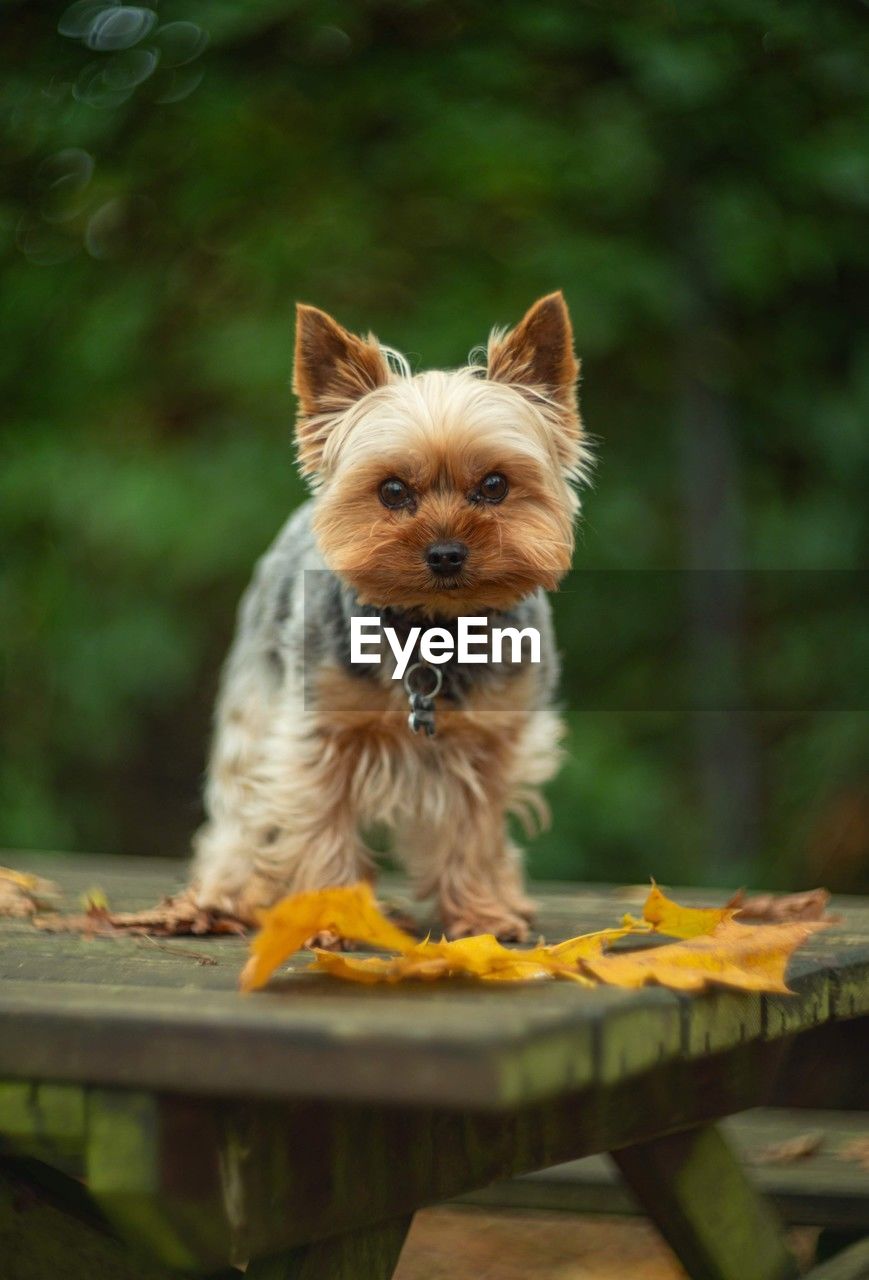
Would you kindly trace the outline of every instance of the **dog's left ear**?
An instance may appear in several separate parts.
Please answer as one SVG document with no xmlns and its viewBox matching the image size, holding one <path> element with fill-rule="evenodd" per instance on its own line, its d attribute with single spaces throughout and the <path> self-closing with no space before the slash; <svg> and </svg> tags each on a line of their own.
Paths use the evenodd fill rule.
<svg viewBox="0 0 869 1280">
<path fill-rule="evenodd" d="M 296 427 L 301 469 L 310 475 L 318 469 L 325 437 L 328 432 L 327 415 L 340 413 L 368 392 L 389 382 L 389 369 L 385 355 L 374 337 L 362 338 L 352 334 L 325 312 L 309 305 L 297 304 L 294 370 L 294 389 L 299 400 L 301 413 Z"/>
<path fill-rule="evenodd" d="M 577 384 L 580 366 L 574 352 L 572 327 L 563 294 L 557 291 L 538 300 L 513 330 L 507 333 L 494 332 L 489 339 L 487 376 L 495 381 L 508 383 L 540 393 L 558 408 L 555 442 L 560 461 L 568 472 L 576 472 L 582 455 L 582 430 L 578 411 Z"/>
<path fill-rule="evenodd" d="M 488 345 L 488 377 L 492 380 L 519 384 L 540 390 L 568 408 L 576 409 L 576 382 L 579 372 L 579 364 L 574 353 L 572 328 L 567 306 L 560 290 L 538 300 L 527 312 L 519 324 L 505 335 L 493 334 Z"/>
</svg>

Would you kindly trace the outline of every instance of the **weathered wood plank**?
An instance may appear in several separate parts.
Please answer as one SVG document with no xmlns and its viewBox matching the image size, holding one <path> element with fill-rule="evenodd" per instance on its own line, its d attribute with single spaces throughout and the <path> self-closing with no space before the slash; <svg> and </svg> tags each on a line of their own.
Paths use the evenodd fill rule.
<svg viewBox="0 0 869 1280">
<path fill-rule="evenodd" d="M 502 1179 L 633 1142 L 768 1101 L 780 1063 L 799 1042 L 756 1040 L 704 1058 L 667 1061 L 616 1083 L 568 1093 L 558 1099 L 501 1112 L 326 1102 L 237 1101 L 83 1088 L 80 1105 L 71 1093 L 68 1111 L 85 1117 L 78 1172 L 117 1230 L 157 1251 L 165 1263 L 210 1269 L 370 1224 Z M 41 1085 L 17 1113 L 19 1149 L 29 1153 L 28 1131 L 36 1142 L 43 1131 L 40 1106 Z"/>
<path fill-rule="evenodd" d="M 793 1050 L 784 1058 L 775 1081 L 774 1105 L 785 1107 L 869 1111 L 869 1083 L 866 1065 L 869 1061 L 869 1018 L 863 1017 L 844 1021 L 827 1023 L 802 1033 L 797 1037 Z"/>
<path fill-rule="evenodd" d="M 100 1225 L 73 1211 L 55 1184 L 52 1192 L 32 1177 L 32 1171 L 15 1164 L 0 1164 L 0 1274 L 4 1280 L 45 1280 L 49 1277 L 61 1277 L 65 1280 L 184 1280 L 181 1275 L 140 1254 L 135 1254 Z M 212 1280 L 241 1280 L 241 1273 L 234 1269 L 212 1276 Z"/>
<path fill-rule="evenodd" d="M 786 1246 L 781 1227 L 770 1205 L 756 1192 L 717 1127 L 703 1126 L 618 1150 L 614 1157 L 624 1178 L 676 1253 L 692 1280 L 795 1280 L 799 1271 Z"/>
<path fill-rule="evenodd" d="M 383 1221 L 504 1178 L 637 1141 L 763 1102 L 787 1043 L 758 1040 L 714 1056 L 664 1062 L 622 1082 L 565 1094 L 558 1099 L 502 1112 L 321 1102 L 248 1102 L 167 1095 L 159 1099 L 121 1090 L 87 1090 L 87 1127 L 80 1176 L 115 1228 L 152 1249 L 168 1264 L 212 1269 Z"/>
<path fill-rule="evenodd" d="M 846 923 L 815 938 L 794 963 L 795 998 L 763 998 L 720 991 L 689 1000 L 654 988 L 639 992 L 587 991 L 556 984 L 483 991 L 472 984 L 359 990 L 304 971 L 308 959 L 299 956 L 268 992 L 243 998 L 234 991 L 246 944 L 238 939 L 176 939 L 166 951 L 138 939 L 92 940 L 40 933 L 27 924 L 0 921 L 0 1076 L 185 1091 L 193 1077 L 202 1092 L 237 1096 L 316 1097 L 506 1107 L 605 1081 L 617 1082 L 668 1058 L 704 1056 L 759 1037 L 777 1038 L 826 1020 L 854 1016 L 869 1009 L 869 914 L 864 903 L 844 903 Z M 118 907 L 144 906 L 180 882 L 182 867 L 143 859 L 60 859 L 10 854 L 5 860 L 58 878 L 70 898 L 97 884 Z M 543 894 L 541 926 L 549 938 L 602 926 L 641 902 L 645 890 L 580 886 Z M 684 896 L 710 900 L 716 895 L 696 890 Z M 216 959 L 214 966 L 197 963 L 201 953 Z M 351 1051 L 355 1069 L 345 1069 Z"/>
<path fill-rule="evenodd" d="M 771 1200 L 783 1220 L 790 1224 L 869 1229 L 869 1169 L 847 1154 L 848 1147 L 863 1134 L 869 1141 L 869 1118 L 861 1113 L 799 1112 L 776 1109 L 758 1110 L 722 1121 L 721 1127 L 757 1190 Z M 485 1188 L 463 1197 L 467 1203 L 494 1207 L 561 1210 L 577 1213 L 634 1214 L 644 1212 L 608 1156 L 597 1155 Z M 807 1156 L 776 1160 L 771 1156 L 782 1143 L 797 1142 L 808 1137 L 818 1144 Z"/>
<path fill-rule="evenodd" d="M 88 1126 L 85 1155 L 85 1180 L 89 1192 L 118 1233 L 138 1247 L 149 1250 L 167 1264 L 178 1269 L 206 1269 L 237 1261 L 232 1229 L 227 1213 L 219 1211 L 225 1200 L 219 1160 L 218 1115 L 200 1109 L 194 1116 L 183 1107 L 162 1104 L 154 1095 L 132 1091 L 90 1089 L 87 1094 Z"/>
<path fill-rule="evenodd" d="M 12 1142 L 28 1140 L 32 1145 L 41 1144 L 53 1153 L 74 1152 L 81 1148 L 86 1130 L 85 1097 L 83 1090 L 79 1086 L 14 1081 L 0 1083 L 0 1135 Z"/>
<path fill-rule="evenodd" d="M 404 1216 L 363 1230 L 347 1233 L 273 1257 L 252 1262 L 246 1272 L 246 1280 L 391 1280 L 412 1221 L 412 1216 Z"/>
<path fill-rule="evenodd" d="M 805 1275 L 804 1280 L 869 1280 L 869 1237 L 853 1244 L 828 1260 L 813 1268 Z"/>
<path fill-rule="evenodd" d="M 493 990 L 468 985 L 352 990 L 304 972 L 305 959 L 297 960 L 266 994 L 245 998 L 233 990 L 244 947 L 235 939 L 177 940 L 167 952 L 132 939 L 108 941 L 39 934 L 26 924 L 0 925 L 0 1070 L 14 1079 L 0 1092 L 0 1128 L 6 1145 L 78 1171 L 105 1215 L 128 1239 L 152 1250 L 166 1266 L 205 1269 L 271 1257 L 270 1265 L 297 1268 L 345 1264 L 331 1246 L 275 1259 L 277 1252 L 405 1216 L 420 1206 L 504 1178 L 596 1151 L 618 1149 L 769 1100 L 778 1069 L 804 1041 L 829 1054 L 830 1036 L 866 1022 L 834 1022 L 866 1012 L 869 997 L 869 914 L 861 904 L 845 904 L 845 926 L 815 939 L 792 967 L 798 997 L 782 1005 L 720 991 L 692 1000 L 663 991 L 586 991 L 556 984 Z M 69 894 L 99 884 L 119 909 L 147 905 L 172 886 L 171 867 L 78 859 L 62 867 L 34 858 L 32 868 L 61 881 Z M 541 924 L 550 939 L 602 926 L 642 902 L 643 892 L 583 888 L 545 897 Z M 190 953 L 205 951 L 219 963 L 202 967 Z M 695 1229 L 695 1247 L 710 1256 L 710 1245 Z"/>
<path fill-rule="evenodd" d="M 610 1073 L 631 1072 L 680 1050 L 678 1001 L 666 992 L 579 992 L 566 985 L 504 993 L 468 986 L 447 992 L 377 992 L 373 1000 L 357 988 L 345 989 L 325 978 L 301 975 L 288 991 L 245 997 L 232 993 L 30 982 L 6 983 L 0 990 L 0 1074 L 38 1079 L 84 1081 L 186 1091 L 194 1078 L 200 1092 L 244 1096 L 335 1097 L 501 1107 L 592 1082 L 602 1062 Z M 633 1037 L 634 1020 L 643 1030 L 638 1044 Z M 15 1032 L 4 1037 L 4 1024 Z"/>
</svg>

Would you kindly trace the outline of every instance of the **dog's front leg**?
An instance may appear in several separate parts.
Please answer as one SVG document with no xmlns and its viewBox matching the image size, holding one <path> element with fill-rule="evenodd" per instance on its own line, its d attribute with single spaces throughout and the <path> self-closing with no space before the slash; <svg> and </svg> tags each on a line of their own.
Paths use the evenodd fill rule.
<svg viewBox="0 0 869 1280">
<path fill-rule="evenodd" d="M 301 725 L 309 731 L 289 733 L 282 742 L 276 734 L 246 775 L 244 791 L 236 790 L 232 797 L 243 811 L 228 813 L 225 806 L 220 810 L 222 821 L 207 827 L 201 837 L 206 849 L 223 839 L 228 843 L 220 858 L 199 857 L 197 864 L 199 901 L 202 906 L 214 906 L 247 920 L 288 893 L 348 884 L 372 875 L 373 864 L 358 832 L 358 812 L 352 796 L 356 759 L 353 750 L 341 750 L 309 725 Z M 233 837 L 236 831 L 244 832 L 244 840 L 236 844 Z"/>
<path fill-rule="evenodd" d="M 400 833 L 399 850 L 410 867 L 419 897 L 435 895 L 446 935 L 454 938 L 489 932 L 504 940 L 525 941 L 535 906 L 524 893 L 521 853 L 507 835 L 502 805 L 484 802 L 454 786 L 446 812 L 437 820 L 408 822 Z"/>
</svg>

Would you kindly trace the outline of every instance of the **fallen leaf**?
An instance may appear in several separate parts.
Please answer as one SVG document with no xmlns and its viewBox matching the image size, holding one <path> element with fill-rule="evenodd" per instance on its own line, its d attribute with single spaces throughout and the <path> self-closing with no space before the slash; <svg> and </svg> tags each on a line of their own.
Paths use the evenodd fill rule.
<svg viewBox="0 0 869 1280">
<path fill-rule="evenodd" d="M 608 954 L 583 961 L 584 968 L 604 983 L 622 987 L 637 988 L 654 983 L 674 990 L 699 992 L 714 984 L 749 991 L 790 993 L 784 978 L 790 956 L 814 931 L 825 926 L 818 923 L 767 925 L 746 925 L 725 918 L 711 933 L 692 937 L 687 940 L 640 951 Z"/>
<path fill-rule="evenodd" d="M 82 907 L 86 913 L 95 910 L 109 911 L 109 901 L 107 896 L 103 890 L 99 887 L 93 887 L 82 894 L 79 900 Z"/>
<path fill-rule="evenodd" d="M 467 977 L 496 982 L 522 982 L 562 976 L 592 984 L 575 968 L 575 961 L 562 959 L 555 954 L 556 949 L 542 946 L 524 950 L 506 947 L 490 933 L 456 940 L 424 941 L 416 944 L 400 955 L 388 960 L 376 957 L 353 958 L 327 951 L 315 950 L 315 960 L 310 968 L 365 984 L 390 983 L 412 980 L 428 981 L 444 977 Z"/>
<path fill-rule="evenodd" d="M 466 978 L 490 982 L 523 982 L 556 978 L 587 986 L 603 983 L 632 988 L 655 982 L 681 991 L 699 991 L 714 983 L 749 991 L 787 992 L 784 977 L 790 955 L 821 923 L 752 926 L 734 922 L 732 910 L 686 908 L 670 900 L 654 885 L 640 922 L 627 916 L 621 927 L 593 932 L 548 947 L 542 941 L 532 948 L 507 947 L 491 933 L 453 940 L 416 940 L 387 920 L 378 908 L 370 884 L 362 883 L 349 887 L 311 891 L 286 898 L 263 914 L 261 931 L 251 943 L 251 954 L 239 981 L 243 991 L 262 987 L 280 963 L 323 934 L 398 953 L 390 957 L 356 957 L 315 946 L 311 969 L 360 984 Z M 660 928 L 682 934 L 682 940 L 636 951 L 612 951 L 611 944 L 636 933 L 648 938 Z"/>
<path fill-rule="evenodd" d="M 752 1159 L 753 1164 L 791 1164 L 812 1156 L 817 1153 L 824 1143 L 824 1131 L 811 1131 L 771 1145 L 758 1152 Z"/>
<path fill-rule="evenodd" d="M 51 914 L 38 917 L 32 922 L 39 928 L 49 932 L 64 932 L 81 933 L 88 936 L 152 935 L 157 937 L 244 934 L 248 930 L 243 922 L 234 918 L 203 910 L 196 903 L 193 890 L 188 888 L 176 895 L 167 897 L 154 907 L 138 912 L 112 912 L 97 899 L 92 899 L 86 912 L 80 915 Z"/>
<path fill-rule="evenodd" d="M 621 927 L 598 931 L 576 937 L 546 948 L 547 952 L 554 958 L 563 964 L 570 965 L 591 957 L 602 954 L 610 944 L 628 935 L 648 933 L 648 926 L 643 923 L 626 916 L 624 921 L 630 921 Z"/>
<path fill-rule="evenodd" d="M 396 966 L 401 957 L 386 959 L 379 957 L 351 957 L 343 953 L 314 948 L 315 960 L 309 967 L 343 979 L 367 985 L 383 982 L 393 982 L 401 980 Z M 439 961 L 436 970 L 431 976 L 442 976 L 445 966 Z"/>
<path fill-rule="evenodd" d="M 733 915 L 731 908 L 695 908 L 682 906 L 667 898 L 654 882 L 644 905 L 643 918 L 655 931 L 675 938 L 686 939 L 709 934 L 721 923 Z"/>
<path fill-rule="evenodd" d="M 857 1162 L 863 1168 L 869 1171 L 869 1136 L 863 1136 L 850 1141 L 839 1149 L 837 1154 L 840 1158 Z"/>
<path fill-rule="evenodd" d="M 737 919 L 780 923 L 795 921 L 822 921 L 835 922 L 839 917 L 829 914 L 826 909 L 830 899 L 830 893 L 823 887 L 799 893 L 746 895 L 745 889 L 741 889 L 728 901 L 727 908 L 735 911 Z"/>
<path fill-rule="evenodd" d="M 24 919 L 30 917 L 54 904 L 60 895 L 59 887 L 52 882 L 36 875 L 20 872 L 11 868 L 0 867 L 0 917 Z"/>
<path fill-rule="evenodd" d="M 415 946 L 415 940 L 388 920 L 379 910 L 370 883 L 363 881 L 354 885 L 305 892 L 285 898 L 262 914 L 260 931 L 251 942 L 251 955 L 241 975 L 240 985 L 243 990 L 252 990 L 262 986 L 277 967 L 305 944 L 307 940 L 319 934 L 330 933 L 383 949 L 404 952 Z"/>
</svg>

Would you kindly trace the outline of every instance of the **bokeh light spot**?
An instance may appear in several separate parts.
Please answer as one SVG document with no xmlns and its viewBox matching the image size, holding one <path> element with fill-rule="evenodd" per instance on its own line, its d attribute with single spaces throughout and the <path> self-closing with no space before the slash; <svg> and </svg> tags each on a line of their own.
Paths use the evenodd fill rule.
<svg viewBox="0 0 869 1280">
<path fill-rule="evenodd" d="M 88 199 L 87 192 L 94 170 L 94 159 L 88 152 L 78 148 L 70 148 L 58 152 L 43 161 L 36 173 L 36 187 L 41 193 L 39 212 L 44 220 L 51 223 L 59 223 L 70 221 L 83 211 Z"/>
<path fill-rule="evenodd" d="M 168 86 L 154 99 L 157 104 L 171 104 L 182 100 L 194 92 L 204 78 L 204 68 L 185 67 L 172 71 Z"/>
<path fill-rule="evenodd" d="M 144 82 L 153 72 L 159 62 L 159 53 L 154 49 L 148 48 L 126 50 L 113 56 L 104 64 L 103 79 L 108 90 L 130 90 Z"/>
<path fill-rule="evenodd" d="M 88 185 L 93 175 L 94 167 L 94 158 L 86 151 L 79 148 L 67 148 L 47 157 L 38 168 L 36 176 L 37 185 L 44 191 L 61 189 L 68 192 L 80 192 Z"/>
<path fill-rule="evenodd" d="M 78 0 L 64 11 L 58 23 L 58 30 L 60 34 L 73 39 L 86 39 L 97 21 L 107 10 L 118 7 L 117 4 L 107 3 L 103 0 Z"/>
<path fill-rule="evenodd" d="M 73 95 L 76 100 L 99 109 L 109 109 L 121 105 L 131 96 L 135 85 L 122 88 L 113 88 L 108 82 L 106 76 L 107 64 L 103 61 L 89 63 L 79 75 L 73 87 Z"/>
<path fill-rule="evenodd" d="M 141 40 L 153 29 L 157 22 L 157 15 L 153 10 L 143 7 L 124 6 L 105 9 L 95 17 L 87 34 L 86 41 L 90 48 L 101 51 L 116 51 L 130 48 Z"/>
<path fill-rule="evenodd" d="M 91 217 L 88 221 L 84 236 L 85 247 L 90 256 L 101 260 L 116 256 L 120 252 L 123 242 L 123 226 L 125 219 L 125 201 L 120 198 L 114 198 L 102 205 Z"/>
<path fill-rule="evenodd" d="M 352 54 L 352 40 L 346 31 L 334 25 L 324 25 L 317 28 L 311 38 L 309 46 L 310 56 L 315 60 L 325 62 L 341 62 Z"/>
<path fill-rule="evenodd" d="M 202 54 L 208 45 L 209 39 L 208 33 L 196 24 L 188 21 L 175 21 L 162 26 L 154 33 L 154 41 L 160 51 L 162 64 L 167 67 L 179 67 L 190 63 Z"/>
<path fill-rule="evenodd" d="M 17 248 L 32 264 L 42 266 L 52 266 L 66 261 L 75 255 L 78 250 L 77 242 L 49 225 L 43 220 L 31 214 L 25 214 L 19 221 L 16 228 L 15 240 Z"/>
</svg>

